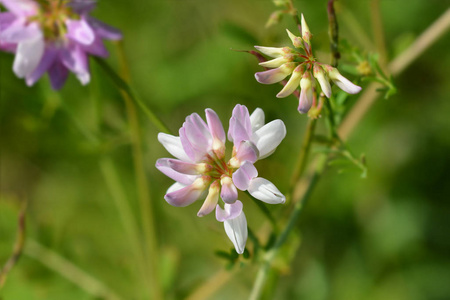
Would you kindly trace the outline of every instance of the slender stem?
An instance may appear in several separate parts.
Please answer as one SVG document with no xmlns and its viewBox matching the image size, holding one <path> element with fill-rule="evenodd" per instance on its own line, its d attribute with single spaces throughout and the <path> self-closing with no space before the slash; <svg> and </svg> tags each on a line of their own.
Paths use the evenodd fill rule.
<svg viewBox="0 0 450 300">
<path fill-rule="evenodd" d="M 18 224 L 17 235 L 12 254 L 3 267 L 0 271 L 0 291 L 3 286 L 6 280 L 8 274 L 11 270 L 17 263 L 22 254 L 23 248 L 24 247 L 26 223 L 25 222 L 26 206 L 28 205 L 24 202 L 20 211 L 18 219 Z"/>
<path fill-rule="evenodd" d="M 45 247 L 32 239 L 27 239 L 24 251 L 24 254 L 37 260 L 63 277 L 80 287 L 95 298 L 101 299 L 118 300 L 123 299 L 110 289 L 104 284 L 57 253 Z"/>
<path fill-rule="evenodd" d="M 139 105 L 139 106 L 145 114 L 154 125 L 159 130 L 166 133 L 170 133 L 170 130 L 168 128 L 157 116 L 141 99 L 137 97 L 128 84 L 118 75 L 116 73 L 105 61 L 97 57 L 93 57 L 96 61 L 103 69 L 113 81 L 117 88 L 127 94 L 130 99 Z"/>
<path fill-rule="evenodd" d="M 141 216 L 141 220 L 143 225 L 145 241 L 146 258 L 151 276 L 149 284 L 153 299 L 162 299 L 162 294 L 158 271 L 158 248 L 157 238 L 155 232 L 153 206 L 152 208 L 148 181 L 145 173 L 140 128 L 136 108 L 129 94 L 122 90 L 120 91 L 125 102 L 127 112 L 127 116 L 130 123 L 132 141 L 134 168 L 137 182 L 137 186 Z M 123 81 L 129 82 L 129 71 L 125 55 L 122 44 L 120 42 L 117 47 L 121 66 L 121 74 L 124 74 Z"/>
<path fill-rule="evenodd" d="M 297 189 L 294 193 L 293 200 L 296 204 L 286 225 L 282 232 L 276 240 L 274 245 L 266 255 L 258 271 L 249 299 L 252 300 L 256 300 L 260 299 L 261 293 L 265 285 L 266 280 L 270 270 L 271 263 L 276 256 L 281 246 L 283 245 L 296 223 L 304 205 L 309 198 L 314 188 L 325 168 L 328 155 L 324 154 L 321 154 L 312 172 L 305 181 L 305 182 L 300 185 L 296 185 L 299 187 L 307 187 L 301 191 Z"/>
<path fill-rule="evenodd" d="M 331 65 L 336 68 L 338 64 L 338 60 L 340 59 L 340 54 L 338 48 L 338 40 L 339 42 L 338 35 L 338 25 L 335 11 L 334 6 L 334 1 L 336 0 L 330 0 L 328 3 L 327 8 L 329 23 L 329 31 L 330 47 L 332 59 Z"/>
<path fill-rule="evenodd" d="M 385 42 L 383 26 L 380 10 L 380 0 L 371 0 L 370 7 L 372 27 L 375 43 L 376 49 L 380 56 L 379 57 L 380 64 L 383 71 L 386 71 L 387 55 L 386 45 Z"/>
<path fill-rule="evenodd" d="M 311 146 L 314 135 L 315 127 L 318 119 L 309 118 L 308 120 L 307 127 L 305 133 L 300 151 L 298 157 L 296 165 L 291 178 L 290 185 L 293 188 L 299 179 L 302 175 L 306 166 L 306 162 L 310 151 L 309 151 Z"/>
</svg>

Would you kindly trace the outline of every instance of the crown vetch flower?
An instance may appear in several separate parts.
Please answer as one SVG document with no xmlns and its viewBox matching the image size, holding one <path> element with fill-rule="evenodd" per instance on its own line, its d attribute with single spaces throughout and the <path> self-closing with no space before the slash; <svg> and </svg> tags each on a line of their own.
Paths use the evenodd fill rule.
<svg viewBox="0 0 450 300">
<path fill-rule="evenodd" d="M 287 33 L 293 44 L 295 49 L 288 47 L 281 47 L 283 48 L 255 46 L 257 50 L 273 59 L 268 61 L 259 63 L 263 67 L 272 69 L 261 72 L 257 72 L 255 75 L 256 80 L 263 84 L 272 84 L 284 80 L 287 76 L 292 75 L 283 88 L 277 95 L 278 98 L 283 98 L 288 96 L 300 87 L 300 93 L 298 111 L 301 113 L 307 113 L 313 104 L 313 95 L 314 81 L 310 79 L 315 78 L 322 91 L 327 98 L 331 98 L 331 86 L 329 80 L 331 80 L 340 88 L 344 91 L 350 94 L 355 94 L 359 92 L 361 88 L 342 76 L 337 69 L 329 65 L 317 62 L 313 55 L 310 42 L 312 35 L 305 20 L 303 14 L 301 17 L 302 37 L 296 36 L 287 29 Z M 302 50 L 304 54 L 299 51 Z"/>
<path fill-rule="evenodd" d="M 88 55 L 107 57 L 108 53 L 103 44 L 103 39 L 116 40 L 121 39 L 122 35 L 118 30 L 103 23 L 89 16 L 89 12 L 95 7 L 95 2 L 90 0 L 75 0 L 71 1 L 49 0 L 0 0 L 0 3 L 6 7 L 9 11 L 0 13 L 0 50 L 16 53 L 12 69 L 19 78 L 24 78 L 28 86 L 32 86 L 44 73 L 48 72 L 52 87 L 59 90 L 64 84 L 70 71 L 74 73 L 83 85 L 87 84 L 90 80 Z"/>
<path fill-rule="evenodd" d="M 258 160 L 266 157 L 273 153 L 286 135 L 286 129 L 284 124 L 280 119 L 265 124 L 264 112 L 258 108 L 250 116 L 247 107 L 237 104 L 233 111 L 227 136 L 220 120 L 215 112 L 210 109 L 205 109 L 206 123 L 199 115 L 194 113 L 188 116 L 179 131 L 179 137 L 159 132 L 158 139 L 168 152 L 177 159 L 163 158 L 157 160 L 156 167 L 163 173 L 176 181 L 168 190 L 164 198 L 170 204 L 174 206 L 187 206 L 200 199 L 206 199 L 197 214 L 200 218 L 210 213 L 215 209 L 217 221 L 224 222 L 225 231 L 239 254 L 243 253 L 247 237 L 247 223 L 242 208 L 242 202 L 238 200 L 238 190 L 247 191 L 254 197 L 264 202 L 272 204 L 285 203 L 285 197 L 271 182 L 258 176 L 258 172 L 254 164 Z M 230 160 L 225 159 L 226 136 L 234 145 Z M 218 204 L 220 197 L 224 203 L 224 209 Z"/>
</svg>

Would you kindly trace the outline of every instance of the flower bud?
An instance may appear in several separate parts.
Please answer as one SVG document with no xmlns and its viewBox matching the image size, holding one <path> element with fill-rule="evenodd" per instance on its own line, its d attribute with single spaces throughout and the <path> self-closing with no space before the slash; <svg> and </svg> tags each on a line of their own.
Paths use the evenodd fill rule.
<svg viewBox="0 0 450 300">
<path fill-rule="evenodd" d="M 328 75 L 331 80 L 341 89 L 346 92 L 350 94 L 355 94 L 361 91 L 361 87 L 358 86 L 354 84 L 346 78 L 340 74 L 338 70 L 337 69 L 330 66 L 327 66 Z"/>
<path fill-rule="evenodd" d="M 310 44 L 310 40 L 312 36 L 312 35 L 307 24 L 303 15 L 302 13 L 301 18 L 302 36 L 303 40 L 308 44 Z"/>
<path fill-rule="evenodd" d="M 327 78 L 325 78 L 325 74 L 321 66 L 318 65 L 314 65 L 313 73 L 315 78 L 317 79 L 323 92 L 327 98 L 330 98 L 331 94 L 331 86 Z"/>
<path fill-rule="evenodd" d="M 297 65 L 297 63 L 291 62 L 283 64 L 279 67 L 278 68 L 265 71 L 256 73 L 255 77 L 257 81 L 263 84 L 272 84 L 280 81 L 287 77 L 294 70 Z"/>
<path fill-rule="evenodd" d="M 312 83 L 309 72 L 305 72 L 300 82 L 301 94 L 300 92 L 298 111 L 301 113 L 307 113 L 311 107 L 312 106 L 313 98 Z"/>
<path fill-rule="evenodd" d="M 294 92 L 299 86 L 301 77 L 302 77 L 304 70 L 304 65 L 300 65 L 296 67 L 292 73 L 292 75 L 286 84 L 283 88 L 276 96 L 278 98 L 283 98 L 288 96 Z"/>
<path fill-rule="evenodd" d="M 289 37 L 291 40 L 293 45 L 297 48 L 303 48 L 303 41 L 301 37 L 298 37 L 296 36 L 287 29 L 286 30 L 287 32 Z"/>
</svg>

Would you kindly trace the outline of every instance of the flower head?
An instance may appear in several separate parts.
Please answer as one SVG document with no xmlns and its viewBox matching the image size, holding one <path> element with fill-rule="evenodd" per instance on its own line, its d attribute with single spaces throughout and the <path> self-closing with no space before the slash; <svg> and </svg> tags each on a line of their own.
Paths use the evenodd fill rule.
<svg viewBox="0 0 450 300">
<path fill-rule="evenodd" d="M 211 213 L 215 208 L 217 220 L 224 223 L 226 233 L 235 246 L 237 253 L 243 253 L 247 236 L 247 223 L 242 208 L 242 202 L 238 200 L 238 190 L 247 191 L 254 197 L 266 203 L 275 204 L 285 202 L 285 197 L 271 182 L 258 176 L 258 172 L 254 164 L 258 160 L 266 157 L 273 153 L 286 135 L 286 129 L 284 124 L 280 119 L 265 124 L 264 112 L 258 108 L 250 115 L 247 108 L 242 105 L 236 105 L 229 122 L 229 128 L 227 136 L 220 120 L 215 112 L 210 109 L 205 109 L 206 123 L 199 115 L 195 113 L 188 116 L 179 131 L 179 137 L 159 132 L 158 139 L 161 143 L 176 159 L 168 158 L 157 159 L 156 167 L 163 173 L 176 181 L 168 190 L 164 198 L 170 204 L 174 206 L 187 206 L 200 199 L 205 199 L 197 215 L 201 217 Z M 225 150 L 226 136 L 233 144 L 231 157 L 227 160 L 225 156 Z M 223 202 L 224 210 L 219 204 L 219 197 Z"/>
<path fill-rule="evenodd" d="M 362 88 L 357 86 L 341 75 L 337 69 L 325 64 L 317 62 L 313 55 L 310 42 L 312 35 L 303 15 L 301 17 L 302 36 L 300 37 L 295 35 L 288 30 L 287 33 L 295 49 L 288 47 L 281 47 L 283 48 L 254 46 L 259 51 L 273 59 L 259 63 L 261 66 L 271 69 L 261 72 L 257 72 L 255 75 L 256 80 L 263 84 L 271 84 L 279 82 L 283 80 L 290 75 L 291 76 L 277 96 L 279 98 L 287 97 L 300 87 L 300 93 L 298 110 L 301 114 L 308 112 L 314 102 L 313 99 L 314 89 L 319 87 L 327 98 L 331 98 L 331 86 L 329 80 L 331 80 L 340 88 L 346 92 L 352 94 L 358 93 Z M 312 77 L 316 79 L 318 84 L 312 80 Z"/>
<path fill-rule="evenodd" d="M 9 11 L 0 13 L 0 50 L 16 53 L 12 69 L 19 78 L 24 78 L 28 86 L 32 86 L 44 73 L 48 72 L 53 89 L 60 89 L 66 81 L 69 71 L 74 73 L 83 85 L 87 84 L 90 80 L 90 76 L 88 60 L 88 54 L 103 57 L 109 56 L 102 39 L 117 40 L 123 37 L 119 31 L 89 16 L 89 12 L 95 7 L 95 2 L 90 0 L 75 0 L 71 1 L 49 0 L 0 0 L 0 3 L 6 7 Z"/>
</svg>

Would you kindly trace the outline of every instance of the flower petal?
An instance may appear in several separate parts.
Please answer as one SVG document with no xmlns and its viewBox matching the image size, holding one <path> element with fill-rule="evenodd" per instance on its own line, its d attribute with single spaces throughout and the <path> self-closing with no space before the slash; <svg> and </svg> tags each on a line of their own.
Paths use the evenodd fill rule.
<svg viewBox="0 0 450 300">
<path fill-rule="evenodd" d="M 35 82 L 37 82 L 42 75 L 53 65 L 57 56 L 57 52 L 55 49 L 47 48 L 44 52 L 44 53 L 39 64 L 35 69 L 34 71 L 24 77 L 26 78 L 26 83 L 28 86 L 32 86 Z"/>
<path fill-rule="evenodd" d="M 268 68 L 277 68 L 286 63 L 290 61 L 283 56 L 281 56 L 274 59 L 267 61 L 259 63 L 259 65 Z"/>
<path fill-rule="evenodd" d="M 276 187 L 273 183 L 265 179 L 260 177 L 256 177 L 251 180 L 248 188 L 248 192 L 254 197 L 266 203 L 272 204 L 276 204 L 285 203 L 286 198 Z"/>
<path fill-rule="evenodd" d="M 296 63 L 290 62 L 291 63 L 286 63 L 279 67 L 278 68 L 265 71 L 256 73 L 255 76 L 256 80 L 260 83 L 265 84 L 271 84 L 276 83 L 283 80 L 285 78 L 293 71 L 296 66 Z"/>
<path fill-rule="evenodd" d="M 242 140 L 244 141 L 241 141 L 237 148 L 236 153 L 232 159 L 234 163 L 233 167 L 239 167 L 243 161 L 248 161 L 252 163 L 256 162 L 259 156 L 259 152 L 255 144 L 254 143 L 247 140 Z M 238 165 L 235 164 L 237 163 Z"/>
<path fill-rule="evenodd" d="M 283 48 L 269 47 L 258 46 L 254 46 L 258 51 L 268 56 L 275 58 L 287 54 L 287 49 Z"/>
<path fill-rule="evenodd" d="M 298 111 L 301 113 L 307 113 L 311 107 L 313 102 L 313 98 L 312 83 L 310 77 L 306 72 L 300 82 L 300 86 L 301 90 L 300 94 L 299 101 Z"/>
<path fill-rule="evenodd" d="M 288 96 L 291 94 L 299 87 L 301 78 L 303 73 L 303 66 L 299 65 L 293 72 L 290 78 L 286 84 L 283 88 L 276 96 L 278 98 L 283 98 Z"/>
<path fill-rule="evenodd" d="M 158 140 L 170 154 L 179 159 L 183 161 L 190 162 L 191 162 L 191 160 L 186 153 L 181 143 L 180 137 L 175 136 L 163 133 L 159 133 L 158 136 Z"/>
<path fill-rule="evenodd" d="M 224 221 L 224 228 L 227 235 L 235 247 L 235 249 L 238 254 L 242 254 L 244 252 L 246 243 L 248 237 L 248 233 L 247 222 L 243 211 L 239 216 L 233 219 L 229 219 Z"/>
<path fill-rule="evenodd" d="M 56 60 L 53 65 L 52 65 L 48 71 L 49 76 L 52 87 L 55 91 L 61 89 L 65 82 L 67 78 L 69 73 L 68 70 L 60 61 Z"/>
<path fill-rule="evenodd" d="M 252 132 L 252 127 L 248 110 L 246 106 L 238 104 L 234 107 L 232 115 L 229 126 L 228 135 L 228 139 L 233 142 L 236 146 L 243 140 L 249 140 L 251 136 Z"/>
<path fill-rule="evenodd" d="M 250 182 L 250 181 L 258 175 L 258 171 L 257 170 L 252 163 L 248 162 L 244 162 L 239 169 L 234 172 L 232 176 L 233 182 L 236 187 L 241 190 L 244 191 L 248 189 Z"/>
<path fill-rule="evenodd" d="M 265 123 L 265 118 L 264 111 L 260 108 L 256 108 L 252 114 L 250 115 L 250 119 L 252 131 L 253 132 L 257 130 L 262 127 Z"/>
<path fill-rule="evenodd" d="M 177 170 L 173 167 L 174 163 L 172 163 L 176 160 L 172 160 L 167 158 L 157 159 L 156 165 L 155 165 L 157 169 L 170 178 L 176 181 L 186 185 L 192 184 L 198 176 L 197 177 L 195 173 L 194 174 L 184 173 Z M 176 161 L 182 163 L 184 162 L 178 161 Z M 186 163 L 184 164 L 188 164 L 190 163 Z"/>
<path fill-rule="evenodd" d="M 90 80 L 90 75 L 89 71 L 88 58 L 86 54 L 79 45 L 69 45 L 66 47 L 61 49 L 60 55 L 61 61 L 68 69 L 74 73 L 82 84 L 82 85 L 86 85 Z"/>
<path fill-rule="evenodd" d="M 314 76 L 318 81 L 320 85 L 322 91 L 328 99 L 329 98 L 331 97 L 331 86 L 328 79 L 326 77 L 325 79 L 325 74 L 322 68 L 321 67 L 316 65 L 314 68 L 313 74 Z"/>
<path fill-rule="evenodd" d="M 212 136 L 207 125 L 201 117 L 197 113 L 194 113 L 186 117 L 186 122 L 182 125 L 185 129 L 186 138 L 188 139 L 194 150 L 195 150 L 201 154 L 205 154 L 211 149 L 212 143 Z"/>
<path fill-rule="evenodd" d="M 202 217 L 208 214 L 213 211 L 216 206 L 218 202 L 220 189 L 220 184 L 218 180 L 216 180 L 210 185 L 208 194 L 202 206 L 197 214 L 198 217 Z"/>
<path fill-rule="evenodd" d="M 95 35 L 93 30 L 86 21 L 82 19 L 78 20 L 74 20 L 68 19 L 66 22 L 67 29 L 68 31 L 66 36 L 71 39 L 84 45 L 89 45 L 93 43 L 95 39 Z"/>
<path fill-rule="evenodd" d="M 86 20 L 94 31 L 96 35 L 97 35 L 101 38 L 111 40 L 118 40 L 122 39 L 122 35 L 121 31 L 98 20 L 92 17 L 88 17 Z"/>
<path fill-rule="evenodd" d="M 41 33 L 37 32 L 36 36 L 18 43 L 15 59 L 13 65 L 13 71 L 19 78 L 23 78 L 27 75 L 34 71 L 34 70 L 38 65 L 41 59 L 44 52 L 45 45 L 43 37 Z"/>
<path fill-rule="evenodd" d="M 354 84 L 346 78 L 340 74 L 338 70 L 335 68 L 331 68 L 331 69 L 328 73 L 329 76 L 332 81 L 341 89 L 346 92 L 350 94 L 355 94 L 360 92 L 362 88 Z"/>
<path fill-rule="evenodd" d="M 199 199 L 203 192 L 207 188 L 208 181 L 203 178 L 198 178 L 190 185 L 186 186 L 174 191 L 169 189 L 167 193 L 164 197 L 169 204 L 173 206 L 182 207 L 187 206 Z"/>
<path fill-rule="evenodd" d="M 29 0 L 1 0 L 0 2 L 10 11 L 14 13 L 15 15 L 20 16 L 28 16 L 35 15 L 39 9 L 38 5 L 35 1 Z"/>
<path fill-rule="evenodd" d="M 238 196 L 238 193 L 236 188 L 231 178 L 227 176 L 225 176 L 221 178 L 221 191 L 220 196 L 224 202 L 229 204 L 233 203 L 237 200 Z"/>
<path fill-rule="evenodd" d="M 252 140 L 255 144 L 259 152 L 259 158 L 257 159 L 262 159 L 272 154 L 281 142 L 286 136 L 286 129 L 285 125 L 283 121 L 278 119 L 270 122 L 259 129 L 253 134 Z"/>
<path fill-rule="evenodd" d="M 230 204 L 225 203 L 224 208 L 223 210 L 218 204 L 216 207 L 216 218 L 219 222 L 223 222 L 226 220 L 233 219 L 239 216 L 242 212 L 243 208 L 243 204 L 241 201 L 237 200 L 235 201 L 237 202 Z"/>
</svg>

